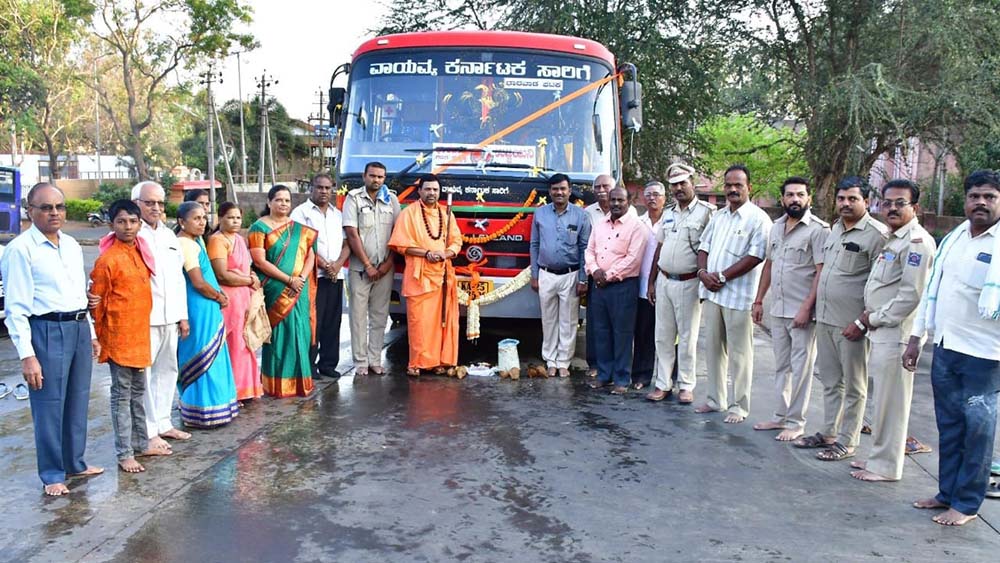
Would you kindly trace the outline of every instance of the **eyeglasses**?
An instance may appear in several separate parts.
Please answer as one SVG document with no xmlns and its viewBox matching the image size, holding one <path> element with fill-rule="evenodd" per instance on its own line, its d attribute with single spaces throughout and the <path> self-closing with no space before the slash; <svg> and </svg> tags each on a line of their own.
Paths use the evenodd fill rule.
<svg viewBox="0 0 1000 563">
<path fill-rule="evenodd" d="M 165 201 L 161 200 L 139 200 L 148 207 L 153 208 L 151 207 L 157 206 L 161 208 L 165 208 Z"/>
<path fill-rule="evenodd" d="M 67 210 L 66 204 L 59 204 L 51 205 L 53 204 L 33 205 L 33 204 L 28 206 L 37 209 L 45 213 L 50 213 L 55 210 L 61 213 Z"/>
<path fill-rule="evenodd" d="M 884 207 L 892 209 L 893 208 L 897 208 L 902 209 L 911 204 L 912 202 L 901 199 L 895 200 L 885 200 L 881 203 Z"/>
</svg>

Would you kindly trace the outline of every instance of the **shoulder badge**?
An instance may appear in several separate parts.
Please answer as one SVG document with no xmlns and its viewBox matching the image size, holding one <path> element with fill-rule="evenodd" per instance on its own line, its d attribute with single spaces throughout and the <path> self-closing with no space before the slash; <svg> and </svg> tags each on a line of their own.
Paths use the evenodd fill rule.
<svg viewBox="0 0 1000 563">
<path fill-rule="evenodd" d="M 914 252 L 910 252 L 908 256 L 907 263 L 910 266 L 918 267 L 921 263 L 922 259 L 922 255 L 918 253 Z"/>
</svg>

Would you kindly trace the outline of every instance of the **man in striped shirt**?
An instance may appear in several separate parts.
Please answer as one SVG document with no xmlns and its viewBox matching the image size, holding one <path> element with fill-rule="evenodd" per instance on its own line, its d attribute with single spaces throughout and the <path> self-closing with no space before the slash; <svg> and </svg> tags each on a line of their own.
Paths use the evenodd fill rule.
<svg viewBox="0 0 1000 563">
<path fill-rule="evenodd" d="M 748 200 L 751 187 L 749 170 L 741 165 L 733 165 L 724 173 L 724 187 L 728 205 L 714 214 L 702 236 L 698 254 L 698 277 L 701 282 L 700 297 L 705 300 L 703 314 L 706 327 L 706 359 L 708 375 L 707 401 L 695 410 L 699 413 L 728 411 L 725 423 L 742 423 L 749 414 L 753 359 L 751 307 L 760 277 L 760 265 L 764 258 L 772 222 L 767 213 Z M 733 396 L 730 401 L 727 391 L 727 373 L 733 378 Z"/>
</svg>

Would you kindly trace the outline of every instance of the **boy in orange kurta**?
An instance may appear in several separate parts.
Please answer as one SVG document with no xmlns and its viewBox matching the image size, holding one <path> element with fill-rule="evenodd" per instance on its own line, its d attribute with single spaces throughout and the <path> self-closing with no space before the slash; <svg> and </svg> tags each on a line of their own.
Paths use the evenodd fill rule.
<svg viewBox="0 0 1000 563">
<path fill-rule="evenodd" d="M 419 178 L 416 185 L 420 201 L 410 205 L 400 213 L 389 241 L 389 248 L 405 257 L 405 267 L 402 283 L 402 295 L 406 298 L 409 350 L 408 375 L 419 375 L 419 371 L 457 365 L 459 313 L 456 279 L 450 260 L 458 254 L 462 247 L 461 233 L 456 221 L 447 208 L 439 203 L 440 184 L 436 176 L 428 174 Z M 442 319 L 442 298 L 446 304 Z"/>
<path fill-rule="evenodd" d="M 101 299 L 92 310 L 95 330 L 101 346 L 100 362 L 108 362 L 111 373 L 111 408 L 116 454 L 120 468 L 127 472 L 143 472 L 145 468 L 134 459 L 136 455 L 163 455 L 170 452 L 147 451 L 148 445 L 143 398 L 145 387 L 144 369 L 152 364 L 149 321 L 152 305 L 151 274 L 135 242 L 140 228 L 140 210 L 133 201 L 119 200 L 111 204 L 110 213 L 115 240 L 96 260 L 91 276 L 92 285 L 90 292 Z"/>
</svg>

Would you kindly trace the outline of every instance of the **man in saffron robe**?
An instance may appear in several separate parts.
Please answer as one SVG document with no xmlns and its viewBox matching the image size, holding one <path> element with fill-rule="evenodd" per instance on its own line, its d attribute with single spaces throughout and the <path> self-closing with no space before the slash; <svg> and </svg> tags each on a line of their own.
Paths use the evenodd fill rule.
<svg viewBox="0 0 1000 563">
<path fill-rule="evenodd" d="M 455 272 L 450 262 L 462 248 L 461 233 L 456 221 L 447 208 L 439 203 L 440 183 L 436 175 L 429 174 L 419 177 L 416 186 L 420 201 L 409 205 L 398 217 L 388 244 L 392 250 L 405 256 L 405 267 L 402 283 L 402 295 L 406 298 L 408 333 L 410 351 L 407 375 L 418 376 L 421 370 L 433 370 L 438 374 L 457 364 L 459 310 Z M 442 298 L 447 304 L 442 308 Z"/>
</svg>

